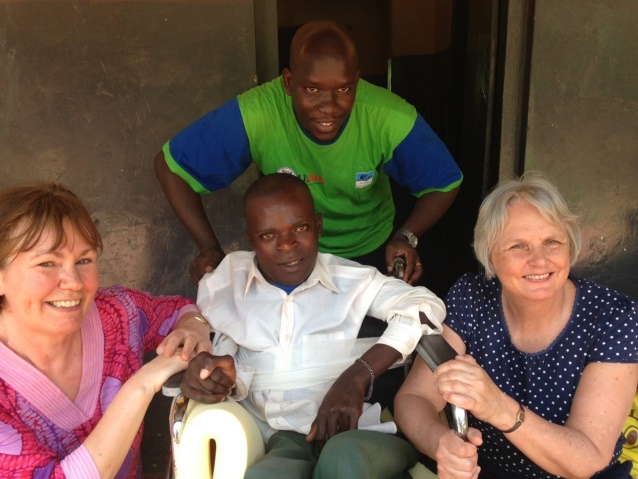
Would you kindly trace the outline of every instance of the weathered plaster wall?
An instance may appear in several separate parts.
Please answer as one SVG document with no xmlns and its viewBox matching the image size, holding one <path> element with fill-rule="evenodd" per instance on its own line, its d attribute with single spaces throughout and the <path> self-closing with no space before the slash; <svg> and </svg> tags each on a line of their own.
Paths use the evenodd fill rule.
<svg viewBox="0 0 638 479">
<path fill-rule="evenodd" d="M 194 297 L 195 289 L 185 275 L 195 248 L 170 209 L 155 178 L 152 163 L 163 143 L 180 129 L 209 110 L 255 84 L 255 38 L 252 0 L 146 1 L 55 1 L 0 1 L 0 187 L 32 180 L 48 180 L 64 183 L 84 199 L 98 222 L 106 244 L 100 263 L 102 284 L 119 283 L 157 293 L 177 293 Z M 206 206 L 220 240 L 227 249 L 239 249 L 243 226 L 240 200 L 251 173 L 227 190 L 206 197 Z"/>
<path fill-rule="evenodd" d="M 546 171 L 556 180 L 570 205 L 581 214 L 584 236 L 584 255 L 576 271 L 581 275 L 595 280 L 638 298 L 638 139 L 638 2 L 631 0 L 600 1 L 596 0 L 536 0 L 536 10 L 532 61 L 527 144 L 525 168 Z"/>
</svg>

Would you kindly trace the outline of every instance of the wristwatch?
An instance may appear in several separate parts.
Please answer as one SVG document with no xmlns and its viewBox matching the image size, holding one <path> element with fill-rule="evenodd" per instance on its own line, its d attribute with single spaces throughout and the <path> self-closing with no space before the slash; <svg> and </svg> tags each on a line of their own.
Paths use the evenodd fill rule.
<svg viewBox="0 0 638 479">
<path fill-rule="evenodd" d="M 411 247 L 416 248 L 418 244 L 418 239 L 416 235 L 410 231 L 404 228 L 399 228 L 398 233 L 404 236 Z"/>
<path fill-rule="evenodd" d="M 522 425 L 525 420 L 525 410 L 522 404 L 519 403 L 519 409 L 516 416 L 516 423 L 510 428 L 506 430 L 501 430 L 501 432 L 506 434 L 511 433 L 515 431 Z"/>
</svg>

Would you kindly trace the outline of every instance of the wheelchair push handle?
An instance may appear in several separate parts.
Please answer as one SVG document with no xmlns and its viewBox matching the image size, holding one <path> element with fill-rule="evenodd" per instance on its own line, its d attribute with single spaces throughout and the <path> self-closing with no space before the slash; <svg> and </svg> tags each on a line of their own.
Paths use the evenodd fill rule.
<svg viewBox="0 0 638 479">
<path fill-rule="evenodd" d="M 431 369 L 433 371 L 441 364 L 456 357 L 457 353 L 441 335 L 423 335 L 416 348 L 417 352 Z M 447 403 L 445 407 L 445 412 L 448 423 L 452 428 L 457 436 L 467 441 L 468 422 L 467 419 L 467 413 L 463 408 Z M 393 268 L 393 276 L 400 279 L 403 277 L 406 263 L 405 258 L 399 256 L 394 259 Z"/>
<path fill-rule="evenodd" d="M 402 279 L 405 271 L 405 267 L 406 263 L 405 259 L 403 257 L 399 256 L 394 259 L 393 268 L 393 275 L 395 278 Z"/>
<path fill-rule="evenodd" d="M 441 364 L 455 358 L 457 353 L 441 335 L 423 335 L 416 347 L 417 352 L 432 371 L 433 371 Z M 445 412 L 448 423 L 454 431 L 456 435 L 465 440 L 467 440 L 468 425 L 467 414 L 464 409 L 449 403 L 445 405 Z"/>
</svg>

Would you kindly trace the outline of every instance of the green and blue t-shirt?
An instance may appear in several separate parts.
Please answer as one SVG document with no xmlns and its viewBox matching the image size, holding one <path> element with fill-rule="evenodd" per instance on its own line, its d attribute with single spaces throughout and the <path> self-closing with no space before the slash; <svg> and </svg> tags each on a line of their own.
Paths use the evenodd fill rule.
<svg viewBox="0 0 638 479">
<path fill-rule="evenodd" d="M 329 142 L 320 142 L 311 137 L 298 123 L 290 96 L 286 94 L 281 77 L 270 82 L 252 89 L 227 102 L 184 129 L 163 147 L 168 167 L 185 180 L 197 193 L 206 193 L 228 186 L 246 170 L 253 160 L 263 174 L 286 172 L 295 174 L 307 183 L 314 198 L 316 211 L 323 215 L 323 234 L 320 239 L 320 250 L 344 257 L 361 256 L 379 247 L 392 232 L 395 210 L 388 175 L 418 197 L 432 191 L 450 191 L 462 182 L 462 174 L 444 144 L 411 105 L 393 93 L 359 79 L 353 110 L 337 137 Z"/>
</svg>

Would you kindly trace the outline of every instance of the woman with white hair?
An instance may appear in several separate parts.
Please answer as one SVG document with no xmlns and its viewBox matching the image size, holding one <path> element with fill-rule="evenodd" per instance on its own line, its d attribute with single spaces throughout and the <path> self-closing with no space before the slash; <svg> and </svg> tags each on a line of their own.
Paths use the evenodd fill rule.
<svg viewBox="0 0 638 479">
<path fill-rule="evenodd" d="M 577 221 L 554 184 L 538 173 L 528 173 L 519 179 L 506 181 L 497 186 L 482 202 L 474 234 L 474 251 L 485 273 L 463 275 L 446 296 L 447 316 L 443 335 L 460 355 L 431 372 L 419 358 L 394 401 L 397 424 L 419 450 L 437 461 L 439 479 L 474 478 L 629 478 L 630 465 L 617 462 L 623 442 L 621 431 L 629 410 L 638 380 L 638 341 L 636 331 L 636 301 L 607 288 L 572 276 L 569 270 L 578 258 L 582 241 Z M 438 414 L 447 401 L 469 411 L 469 435 L 466 443 L 440 422 Z"/>
</svg>

